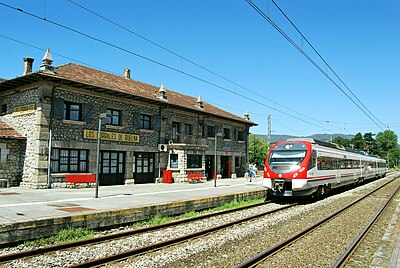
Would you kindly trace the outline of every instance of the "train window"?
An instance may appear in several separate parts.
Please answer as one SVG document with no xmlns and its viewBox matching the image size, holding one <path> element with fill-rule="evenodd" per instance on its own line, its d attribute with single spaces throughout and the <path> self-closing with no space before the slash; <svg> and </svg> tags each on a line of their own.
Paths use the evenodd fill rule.
<svg viewBox="0 0 400 268">
<path fill-rule="evenodd" d="M 273 151 L 271 154 L 270 158 L 269 163 L 281 163 L 296 164 L 296 165 L 302 162 L 306 154 L 306 151 L 283 151 L 279 150 L 277 151 Z"/>
<path fill-rule="evenodd" d="M 317 166 L 318 170 L 333 170 L 338 168 L 338 164 L 337 159 L 330 157 L 318 157 L 317 160 Z"/>
<path fill-rule="evenodd" d="M 317 157 L 317 153 L 314 149 L 312 152 L 312 153 L 308 167 L 308 171 L 309 170 L 315 167 L 316 165 Z"/>
</svg>

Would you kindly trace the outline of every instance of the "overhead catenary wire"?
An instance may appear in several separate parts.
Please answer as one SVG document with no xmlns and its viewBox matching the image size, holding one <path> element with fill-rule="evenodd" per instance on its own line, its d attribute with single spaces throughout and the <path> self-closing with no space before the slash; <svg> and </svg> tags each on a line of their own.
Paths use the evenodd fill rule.
<svg viewBox="0 0 400 268">
<path fill-rule="evenodd" d="M 67 59 L 95 68 L 101 70 L 111 73 L 112 73 L 112 71 L 104 69 L 100 67 L 72 58 L 56 52 L 52 50 L 52 54 Z M 9 37 L 0 34 L 0 37 L 29 47 L 45 52 L 48 48 L 41 48 L 37 46 Z M 224 104 L 208 101 L 208 103 L 219 107 L 223 107 L 243 113 L 245 111 L 242 109 L 240 109 Z M 276 120 L 272 119 L 273 123 L 281 126 L 293 132 L 294 133 L 299 133 L 297 132 L 299 131 L 289 127 L 278 120 Z M 250 115 L 260 117 L 265 119 L 267 116 L 264 114 L 257 113 L 250 110 L 247 110 Z M 332 123 L 344 123 L 342 122 L 329 122 Z M 334 132 L 334 129 L 331 129 L 331 132 Z"/>
<path fill-rule="evenodd" d="M 52 54 L 67 59 L 71 60 L 75 62 L 81 63 L 87 66 L 91 66 L 91 67 L 111 73 L 112 73 L 112 71 L 100 68 L 101 67 L 95 66 L 90 64 L 58 53 L 52 50 Z M 46 48 L 41 48 L 37 46 L 9 37 L 0 34 L 0 37 L 29 47 L 34 48 L 41 51 L 46 51 Z M 207 102 L 211 104 L 219 107 L 223 107 L 240 112 L 244 113 L 244 110 L 223 104 L 209 101 Z M 249 114 L 252 115 L 260 117 L 267 117 L 263 114 L 257 113 L 250 110 L 248 110 Z M 297 131 L 288 127 L 283 124 L 276 121 L 276 123 L 292 131 L 293 132 L 297 132 Z"/>
<path fill-rule="evenodd" d="M 259 101 L 251 98 L 247 96 L 236 92 L 227 88 L 214 83 L 189 73 L 166 64 L 142 55 L 122 47 L 103 40 L 99 38 L 95 37 L 73 28 L 54 21 L 49 19 L 43 18 L 37 15 L 12 6 L 4 3 L 0 1 L 0 5 L 4 6 L 10 9 L 20 12 L 24 14 L 51 24 L 70 31 L 111 47 L 124 52 L 140 58 L 165 68 L 182 74 L 196 80 L 231 93 L 245 99 L 278 112 L 308 124 L 319 128 L 323 130 L 331 132 L 330 130 L 313 123 L 305 120 L 297 116 L 292 115 L 286 112 L 273 107 Z"/>
<path fill-rule="evenodd" d="M 359 103 L 358 103 L 346 92 L 342 89 L 340 85 L 331 78 L 327 72 L 323 70 L 323 68 L 316 63 L 307 53 L 288 36 L 277 24 L 258 7 L 253 1 L 249 0 L 245 0 L 253 9 L 275 29 L 293 46 L 313 65 L 329 80 L 354 104 L 377 126 L 382 130 L 384 130 L 382 126 L 368 113 L 361 107 Z M 340 83 L 342 83 L 340 79 Z"/>
<path fill-rule="evenodd" d="M 96 66 L 89 63 L 84 62 L 80 60 L 76 59 L 60 54 L 56 52 L 52 51 L 52 54 L 56 55 L 63 58 L 70 60 L 74 62 L 83 64 L 90 67 L 110 73 L 114 73 L 112 71 Z M 1 34 L 0 33 L 0 37 L 17 43 L 22 44 L 29 47 L 45 52 L 48 49 L 46 48 L 41 48 L 37 46 L 30 44 L 27 43 L 10 37 L 5 36 Z"/>
<path fill-rule="evenodd" d="M 272 2 L 283 15 L 295 29 L 301 36 L 307 43 L 318 56 L 337 78 L 347 89 L 350 93 L 366 110 L 372 116 L 383 125 L 386 125 L 374 115 L 361 101 L 353 92 L 347 85 L 333 69 L 321 55 L 310 42 L 298 28 L 286 14 L 277 4 L 274 0 L 271 0 Z"/>
<path fill-rule="evenodd" d="M 266 96 L 239 84 L 228 78 L 206 67 L 164 46 L 122 25 L 98 13 L 74 1 L 70 0 L 65 0 L 68 2 L 110 23 L 113 25 L 118 27 L 142 39 L 163 50 L 168 52 L 177 57 L 181 59 L 181 71 L 183 71 L 183 60 L 199 68 L 216 76 L 217 77 L 222 79 L 230 83 L 234 86 L 245 90 L 276 105 L 299 115 L 307 118 L 313 121 L 320 123 L 324 123 L 324 120 L 318 120 L 294 110 L 268 98 Z M 236 92 L 236 90 L 233 91 Z"/>
<path fill-rule="evenodd" d="M 215 105 L 219 107 L 223 107 L 227 108 L 231 110 L 239 111 L 240 112 L 245 112 L 241 109 L 240 109 L 230 106 L 227 105 L 214 102 L 208 102 L 211 104 Z M 254 112 L 250 110 L 245 110 L 252 116 L 257 116 L 265 119 L 268 117 L 264 114 L 262 114 Z M 280 122 L 281 123 L 277 123 L 277 124 L 282 126 L 287 129 L 295 133 L 299 132 L 297 131 L 299 130 L 295 130 L 285 125 Z M 331 130 L 329 131 L 333 133 L 333 130 Z M 277 119 L 276 121 L 278 121 Z"/>
<path fill-rule="evenodd" d="M 112 73 L 112 71 L 100 68 L 100 67 L 92 65 L 88 63 L 60 54 L 56 52 L 52 51 L 52 54 L 59 56 L 66 59 L 72 60 L 72 61 L 81 63 L 87 66 L 91 66 L 91 67 L 111 73 Z M 20 44 L 42 51 L 46 51 L 47 48 L 41 48 L 37 46 L 9 37 L 0 34 L 0 37 Z M 227 109 L 238 111 L 243 113 L 245 111 L 241 109 L 240 109 L 224 104 L 208 101 L 208 103 L 215 105 L 215 106 L 229 108 Z M 250 115 L 252 115 L 265 118 L 266 116 L 263 114 L 256 113 L 250 110 L 246 110 L 248 111 Z M 277 124 L 282 126 L 295 133 L 298 132 L 298 131 L 291 128 L 281 123 L 277 123 Z M 331 129 L 330 131 L 332 132 L 335 130 Z"/>
</svg>

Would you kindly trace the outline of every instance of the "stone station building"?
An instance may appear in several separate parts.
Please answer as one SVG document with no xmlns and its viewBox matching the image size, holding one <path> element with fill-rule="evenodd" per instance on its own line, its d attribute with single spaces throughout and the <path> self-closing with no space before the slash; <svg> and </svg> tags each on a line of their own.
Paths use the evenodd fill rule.
<svg viewBox="0 0 400 268">
<path fill-rule="evenodd" d="M 25 58 L 23 75 L 14 79 L 0 80 L 0 187 L 7 185 L 34 188 L 67 187 L 73 186 L 65 178 L 72 174 L 96 174 L 96 158 L 99 157 L 99 185 L 114 185 L 134 183 L 153 183 L 168 169 L 174 182 L 187 181 L 189 174 L 199 174 L 206 179 L 213 179 L 215 171 L 215 155 L 217 155 L 217 173 L 224 177 L 243 176 L 248 158 L 248 137 L 250 127 L 256 124 L 250 120 L 247 114 L 242 118 L 204 102 L 200 96 L 196 98 L 159 87 L 132 80 L 130 76 L 130 70 L 126 69 L 123 76 L 118 76 L 91 68 L 72 63 L 52 67 L 53 60 L 49 49 L 43 58 L 39 71 L 32 72 L 33 58 Z M 97 156 L 98 135 L 99 125 L 101 135 L 100 152 Z"/>
</svg>

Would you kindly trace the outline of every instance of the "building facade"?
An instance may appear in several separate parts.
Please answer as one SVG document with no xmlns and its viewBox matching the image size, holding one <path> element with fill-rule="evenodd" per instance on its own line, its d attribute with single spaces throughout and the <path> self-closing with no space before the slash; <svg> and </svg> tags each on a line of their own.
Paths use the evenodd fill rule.
<svg viewBox="0 0 400 268">
<path fill-rule="evenodd" d="M 47 51 L 44 57 L 39 71 L 32 72 L 33 59 L 24 58 L 25 68 L 22 76 L 0 82 L 0 104 L 1 110 L 0 121 L 20 135 L 18 138 L 8 137 L 6 143 L 0 138 L 0 148 L 7 146 L 11 161 L 17 155 L 21 155 L 21 161 L 14 161 L 18 172 L 5 172 L 6 166 L 1 166 L 0 177 L 8 180 L 12 186 L 17 185 L 32 188 L 69 187 L 65 177 L 70 174 L 95 174 L 99 157 L 99 185 L 115 185 L 135 183 L 152 183 L 162 176 L 165 170 L 169 170 L 175 182 L 187 181 L 188 174 L 201 174 L 204 178 L 211 179 L 218 173 L 223 177 L 243 176 L 248 158 L 248 136 L 250 127 L 256 125 L 246 116 L 242 118 L 202 101 L 201 97 L 195 98 L 160 87 L 151 86 L 131 79 L 129 70 L 125 70 L 124 76 L 118 76 L 87 67 L 71 63 L 56 67 L 52 66 L 52 55 Z M 96 148 L 100 144 L 99 155 Z M 100 142 L 97 141 L 100 129 Z"/>
</svg>

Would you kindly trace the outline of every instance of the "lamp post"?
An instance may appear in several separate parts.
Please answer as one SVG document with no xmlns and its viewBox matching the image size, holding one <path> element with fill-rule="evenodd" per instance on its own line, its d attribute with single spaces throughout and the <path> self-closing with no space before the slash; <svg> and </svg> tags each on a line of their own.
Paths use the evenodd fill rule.
<svg viewBox="0 0 400 268">
<path fill-rule="evenodd" d="M 214 160 L 215 164 L 214 169 L 214 187 L 217 187 L 217 137 L 223 137 L 224 135 L 224 133 L 218 132 L 220 133 L 215 133 L 215 153 L 214 158 L 215 156 Z"/>
<path fill-rule="evenodd" d="M 101 131 L 101 127 L 102 119 L 107 117 L 107 113 L 101 113 L 99 114 L 98 129 L 97 145 L 96 160 L 96 183 L 95 194 L 95 198 L 98 198 L 99 182 L 99 171 L 100 153 L 100 149 Z"/>
</svg>

